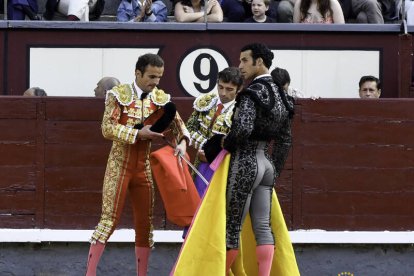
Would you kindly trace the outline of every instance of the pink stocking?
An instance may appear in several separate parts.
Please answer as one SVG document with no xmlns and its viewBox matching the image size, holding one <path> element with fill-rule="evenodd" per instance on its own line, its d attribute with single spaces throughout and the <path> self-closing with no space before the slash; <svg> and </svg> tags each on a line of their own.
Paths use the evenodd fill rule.
<svg viewBox="0 0 414 276">
<path fill-rule="evenodd" d="M 86 276 L 96 276 L 96 272 L 98 264 L 104 250 L 105 246 L 105 244 L 98 242 L 94 243 L 96 244 L 91 244 L 88 256 L 88 258 Z"/>
<path fill-rule="evenodd" d="M 137 276 L 146 276 L 147 274 L 147 270 L 149 257 L 151 249 L 152 248 L 144 247 L 135 247 L 136 262 Z"/>
<path fill-rule="evenodd" d="M 231 266 L 236 258 L 238 254 L 238 250 L 236 249 L 231 249 L 226 252 L 226 275 L 227 275 L 229 271 Z"/>
<path fill-rule="evenodd" d="M 274 251 L 274 245 L 260 245 L 256 247 L 256 254 L 258 263 L 259 271 L 259 276 L 269 276 L 270 274 L 273 259 Z"/>
</svg>

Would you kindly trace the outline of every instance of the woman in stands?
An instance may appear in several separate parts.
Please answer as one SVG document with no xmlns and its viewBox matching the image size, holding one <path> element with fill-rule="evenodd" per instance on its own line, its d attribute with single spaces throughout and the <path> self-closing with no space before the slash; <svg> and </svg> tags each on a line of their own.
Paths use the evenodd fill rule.
<svg viewBox="0 0 414 276">
<path fill-rule="evenodd" d="M 177 22 L 205 22 L 205 20 L 208 22 L 223 22 L 223 12 L 221 8 L 220 3 L 216 0 L 207 0 L 209 1 L 201 0 L 179 0 L 175 5 L 174 11 L 174 15 Z"/>
<path fill-rule="evenodd" d="M 311 23 L 330 24 L 334 23 L 337 24 L 341 24 L 345 23 L 344 16 L 340 5 L 338 0 L 297 0 L 294 7 L 293 22 L 296 23 Z"/>
</svg>

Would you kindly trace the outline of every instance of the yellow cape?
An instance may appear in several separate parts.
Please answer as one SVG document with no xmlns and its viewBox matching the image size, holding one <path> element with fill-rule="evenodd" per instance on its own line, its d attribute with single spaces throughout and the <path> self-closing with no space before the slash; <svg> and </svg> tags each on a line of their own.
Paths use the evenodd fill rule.
<svg viewBox="0 0 414 276">
<path fill-rule="evenodd" d="M 190 229 L 186 239 L 183 244 L 175 266 L 170 275 L 179 276 L 198 276 L 225 275 L 226 251 L 225 233 L 226 225 L 226 204 L 225 200 L 226 196 L 226 186 L 230 160 L 230 154 L 228 154 L 223 161 L 215 173 L 202 202 L 194 218 Z M 272 230 L 275 236 L 276 244 L 271 273 L 272 276 L 291 276 L 300 275 L 289 235 L 279 203 L 275 192 L 273 192 L 272 200 L 271 221 Z M 250 217 L 248 215 L 242 227 L 241 247 L 239 260 L 236 260 L 232 267 L 235 276 L 246 275 L 253 276 L 258 274 L 258 270 L 255 250 L 256 244 L 251 225 Z"/>
</svg>

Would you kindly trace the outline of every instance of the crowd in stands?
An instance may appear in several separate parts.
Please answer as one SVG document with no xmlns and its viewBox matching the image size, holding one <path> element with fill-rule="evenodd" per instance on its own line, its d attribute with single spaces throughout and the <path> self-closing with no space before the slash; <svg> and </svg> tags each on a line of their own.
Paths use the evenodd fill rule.
<svg viewBox="0 0 414 276">
<path fill-rule="evenodd" d="M 111 0 L 119 2 L 116 14 L 117 21 L 126 22 L 165 22 L 169 21 L 186 22 L 244 22 L 277 23 L 321 23 L 325 24 L 334 23 L 367 23 L 378 24 L 398 22 L 402 19 L 402 11 L 405 11 L 408 25 L 414 25 L 414 0 L 285 0 Z M 44 7 L 40 8 L 37 0 L 7 0 L 7 12 L 9 20 L 62 20 L 81 21 L 98 20 L 105 8 L 105 0 L 43 0 Z M 39 10 L 44 10 L 44 14 L 39 14 Z"/>
</svg>

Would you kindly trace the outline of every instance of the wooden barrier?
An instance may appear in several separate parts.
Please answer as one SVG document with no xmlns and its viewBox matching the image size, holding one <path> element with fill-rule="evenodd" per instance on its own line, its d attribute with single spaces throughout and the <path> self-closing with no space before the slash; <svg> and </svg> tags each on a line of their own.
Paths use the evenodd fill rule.
<svg viewBox="0 0 414 276">
<path fill-rule="evenodd" d="M 289 229 L 363 230 L 384 231 L 414 230 L 414 216 L 409 205 L 414 199 L 414 149 L 414 132 L 412 126 L 414 122 L 414 100 L 406 99 L 354 100 L 302 100 L 297 101 L 293 130 L 293 146 L 281 177 L 275 183 Z M 102 182 L 110 143 L 101 136 L 100 123 L 104 107 L 103 100 L 95 98 L 74 98 L 54 97 L 36 98 L 7 96 L 0 99 L 0 228 L 92 229 L 98 221 L 100 215 Z M 167 221 L 159 193 L 156 197 L 154 224 L 156 229 L 179 229 Z M 191 98 L 175 98 L 178 108 L 184 119 L 189 117 L 192 102 Z M 128 201 L 119 227 L 131 227 L 133 222 Z"/>
</svg>

